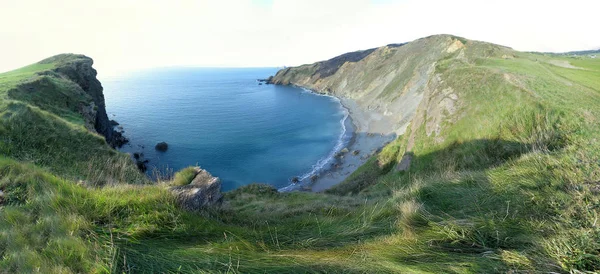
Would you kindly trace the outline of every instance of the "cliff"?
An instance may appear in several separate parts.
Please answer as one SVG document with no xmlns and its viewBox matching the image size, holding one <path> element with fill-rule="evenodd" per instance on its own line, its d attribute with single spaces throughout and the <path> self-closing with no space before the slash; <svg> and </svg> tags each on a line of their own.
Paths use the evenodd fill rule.
<svg viewBox="0 0 600 274">
<path fill-rule="evenodd" d="M 372 49 L 345 54 L 325 61 L 280 70 L 269 81 L 274 84 L 293 85 L 307 88 L 320 93 L 325 93 L 354 100 L 364 112 L 372 114 L 370 124 L 382 124 L 371 128 L 385 128 L 371 133 L 395 134 L 402 135 L 415 115 L 420 104 L 424 108 L 441 103 L 441 109 L 435 111 L 440 112 L 433 118 L 436 128 L 445 112 L 454 113 L 456 96 L 447 90 L 441 95 L 441 74 L 449 60 L 457 60 L 468 64 L 474 62 L 476 58 L 499 57 L 513 54 L 511 49 L 497 45 L 469 40 L 449 35 L 436 35 L 401 44 L 394 44 Z"/>
<path fill-rule="evenodd" d="M 42 61 L 39 63 L 53 63 L 58 61 L 61 64 L 52 71 L 74 82 L 87 94 L 92 98 L 96 110 L 95 114 L 95 118 L 93 122 L 95 131 L 104 136 L 109 143 L 115 145 L 117 140 L 112 126 L 111 125 L 106 111 L 102 85 L 96 77 L 97 73 L 93 66 L 93 60 L 87 56 L 79 55 L 59 55 Z"/>
<path fill-rule="evenodd" d="M 111 146 L 120 146 L 127 141 L 120 133 L 115 131 L 111 125 L 106 112 L 102 85 L 96 77 L 97 73 L 93 66 L 93 60 L 85 55 L 62 54 L 40 61 L 37 65 L 48 68 L 37 71 L 28 79 L 15 85 L 8 93 L 9 98 L 26 102 L 59 115 L 72 115 L 72 113 L 66 113 L 67 110 L 82 115 L 85 127 L 102 135 Z"/>
<path fill-rule="evenodd" d="M 29 162 L 49 169 L 61 176 L 100 185 L 121 180 L 126 177 L 134 181 L 141 182 L 146 180 L 137 170 L 127 155 L 117 153 L 110 147 L 118 147 L 127 141 L 121 134 L 113 129 L 107 116 L 102 86 L 96 77 L 97 73 L 93 66 L 92 59 L 83 55 L 61 54 L 13 71 L 0 74 L 0 149 L 0 154 L 22 161 Z"/>
</svg>

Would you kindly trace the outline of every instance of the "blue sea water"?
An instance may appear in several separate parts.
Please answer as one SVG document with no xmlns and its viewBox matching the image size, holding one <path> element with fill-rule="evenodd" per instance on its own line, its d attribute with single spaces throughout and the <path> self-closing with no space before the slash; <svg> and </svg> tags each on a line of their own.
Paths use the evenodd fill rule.
<svg viewBox="0 0 600 274">
<path fill-rule="evenodd" d="M 107 110 L 110 118 L 119 122 L 131 142 L 120 149 L 126 153 L 142 152 L 149 161 L 149 170 L 158 170 L 165 174 L 189 166 L 198 165 L 221 179 L 225 191 L 254 182 L 267 183 L 279 188 L 289 185 L 292 177 L 306 178 L 318 168 L 328 165 L 335 148 L 339 149 L 349 137 L 344 125 L 347 113 L 336 98 L 317 95 L 295 87 L 268 85 L 259 85 L 256 79 L 276 74 L 277 68 L 169 68 L 149 70 L 100 79 L 103 84 Z M 162 141 L 169 143 L 169 149 L 165 152 L 157 152 L 153 146 Z"/>
</svg>

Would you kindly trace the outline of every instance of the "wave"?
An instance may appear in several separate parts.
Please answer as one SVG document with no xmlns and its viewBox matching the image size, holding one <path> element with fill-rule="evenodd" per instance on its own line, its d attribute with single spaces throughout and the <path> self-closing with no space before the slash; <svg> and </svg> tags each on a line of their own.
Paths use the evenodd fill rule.
<svg viewBox="0 0 600 274">
<path fill-rule="evenodd" d="M 297 87 L 302 89 L 304 93 L 309 93 L 313 95 L 320 96 L 328 97 L 332 99 L 338 103 L 340 108 L 344 115 L 340 122 L 342 130 L 337 140 L 336 144 L 330 152 L 324 157 L 318 160 L 316 164 L 313 165 L 310 171 L 298 177 L 300 182 L 295 184 L 291 184 L 285 187 L 279 189 L 280 192 L 286 192 L 295 190 L 300 188 L 304 184 L 306 183 L 305 180 L 310 179 L 313 175 L 317 175 L 329 164 L 334 162 L 336 153 L 341 150 L 346 146 L 349 139 L 347 136 L 347 131 L 346 122 L 349 117 L 349 110 L 342 104 L 340 99 L 334 96 L 318 93 L 306 88 L 302 87 Z"/>
</svg>

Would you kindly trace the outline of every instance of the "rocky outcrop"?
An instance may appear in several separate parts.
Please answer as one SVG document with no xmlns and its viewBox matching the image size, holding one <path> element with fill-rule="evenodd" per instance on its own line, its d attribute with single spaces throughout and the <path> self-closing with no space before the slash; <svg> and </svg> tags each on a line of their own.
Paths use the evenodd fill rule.
<svg viewBox="0 0 600 274">
<path fill-rule="evenodd" d="M 165 142 L 160 142 L 155 145 L 155 148 L 157 151 L 164 152 L 168 150 L 168 144 Z"/>
<path fill-rule="evenodd" d="M 203 208 L 219 204 L 222 202 L 221 185 L 219 178 L 213 177 L 210 173 L 203 169 L 196 167 L 195 170 L 196 174 L 193 180 L 187 185 L 171 187 L 171 190 L 176 197 L 178 204 L 184 209 L 192 211 L 197 211 Z"/>
<path fill-rule="evenodd" d="M 92 59 L 84 55 L 62 54 L 41 61 L 40 64 L 56 64 L 55 68 L 44 73 L 49 74 L 54 74 L 64 79 L 68 79 L 80 87 L 92 100 L 89 105 L 81 106 L 80 112 L 86 121 L 86 123 L 92 124 L 95 131 L 104 136 L 106 140 L 112 147 L 117 147 L 127 142 L 125 138 L 120 134 L 116 133 L 108 118 L 105 106 L 105 101 L 103 92 L 103 88 L 100 82 L 96 77 L 98 72 L 92 67 L 93 63 Z"/>
<path fill-rule="evenodd" d="M 147 165 L 149 162 L 149 160 L 145 159 L 144 154 L 145 153 L 137 152 L 132 154 L 135 161 L 135 163 L 138 169 L 142 172 L 146 172 L 148 168 Z"/>
</svg>

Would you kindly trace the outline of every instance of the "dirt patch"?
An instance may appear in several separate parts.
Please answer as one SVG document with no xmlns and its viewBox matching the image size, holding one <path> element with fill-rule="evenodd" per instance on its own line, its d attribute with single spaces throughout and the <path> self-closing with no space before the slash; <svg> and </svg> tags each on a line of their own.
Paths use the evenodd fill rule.
<svg viewBox="0 0 600 274">
<path fill-rule="evenodd" d="M 464 48 L 464 44 L 458 40 L 456 40 L 447 48 L 446 52 L 448 53 L 452 53 L 462 48 Z"/>
<path fill-rule="evenodd" d="M 571 65 L 568 61 L 562 60 L 551 60 L 547 62 L 553 65 L 565 68 L 576 69 L 582 69 L 582 68 Z"/>
</svg>

